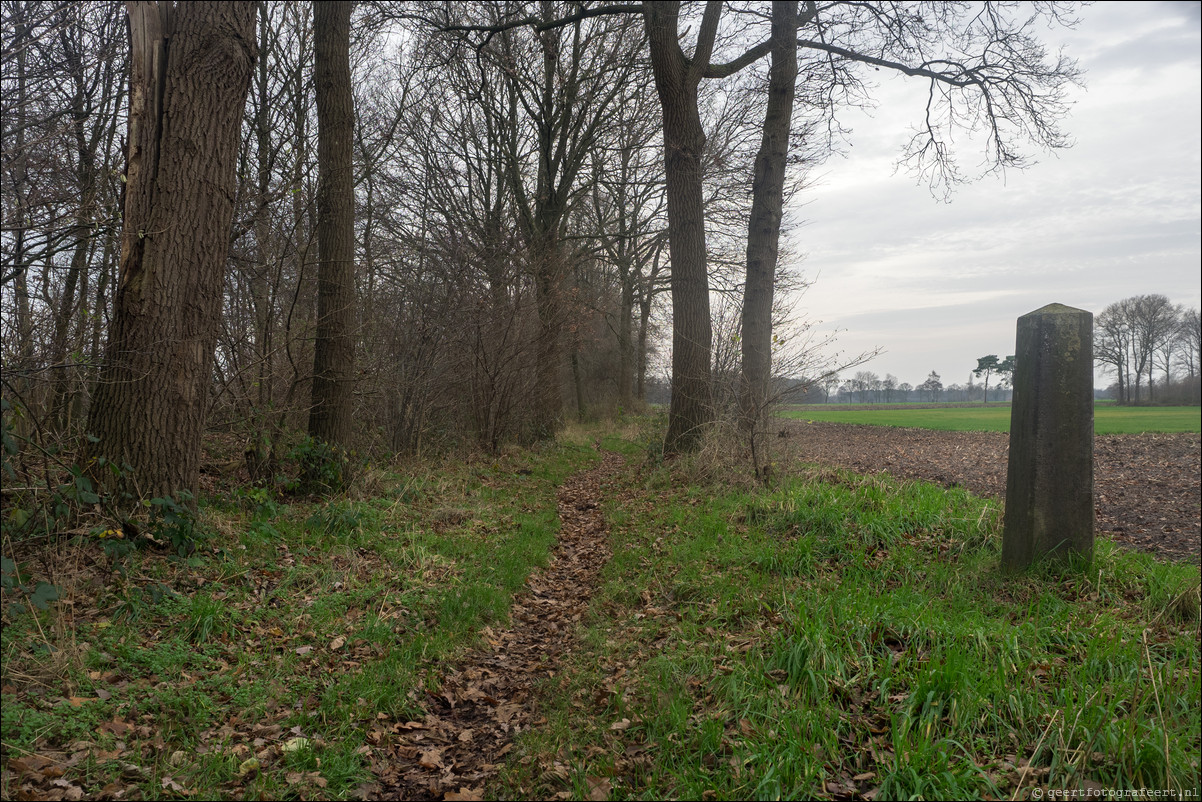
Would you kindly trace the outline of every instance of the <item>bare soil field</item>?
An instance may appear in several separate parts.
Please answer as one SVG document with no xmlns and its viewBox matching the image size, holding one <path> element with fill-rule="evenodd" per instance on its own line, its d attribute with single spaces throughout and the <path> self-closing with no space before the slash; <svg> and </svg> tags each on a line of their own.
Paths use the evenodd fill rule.
<svg viewBox="0 0 1202 802">
<path fill-rule="evenodd" d="M 1202 549 L 1202 437 L 1196 433 L 1103 435 L 1095 439 L 1095 492 L 1096 532 L 1120 543 L 1171 560 L 1199 562 Z M 950 432 L 906 428 L 781 420 L 777 444 L 780 458 L 837 466 L 863 473 L 886 472 L 900 479 L 924 480 L 967 489 L 979 495 L 1004 499 L 1009 437 L 1006 433 L 976 432 Z"/>
</svg>

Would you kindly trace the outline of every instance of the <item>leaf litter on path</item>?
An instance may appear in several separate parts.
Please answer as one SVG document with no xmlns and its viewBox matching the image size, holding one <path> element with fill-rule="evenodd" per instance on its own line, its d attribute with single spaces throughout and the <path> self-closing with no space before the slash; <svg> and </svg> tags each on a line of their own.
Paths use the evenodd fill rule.
<svg viewBox="0 0 1202 802">
<path fill-rule="evenodd" d="M 529 592 L 516 598 L 511 608 L 511 627 L 501 632 L 485 627 L 482 646 L 468 653 L 443 675 L 439 694 L 427 691 L 425 720 L 392 725 L 392 737 L 373 750 L 371 762 L 378 784 L 365 790 L 372 798 L 482 800 L 485 786 L 511 749 L 513 736 L 544 723 L 532 694 L 537 682 L 556 676 L 564 658 L 574 647 L 577 625 L 585 614 L 600 572 L 611 556 L 601 506 L 605 483 L 613 479 L 624 461 L 620 456 L 606 452 L 599 466 L 569 478 L 557 491 L 560 532 L 549 566 L 534 571 L 526 582 Z M 602 784 L 593 784 L 589 790 L 598 793 Z"/>
</svg>

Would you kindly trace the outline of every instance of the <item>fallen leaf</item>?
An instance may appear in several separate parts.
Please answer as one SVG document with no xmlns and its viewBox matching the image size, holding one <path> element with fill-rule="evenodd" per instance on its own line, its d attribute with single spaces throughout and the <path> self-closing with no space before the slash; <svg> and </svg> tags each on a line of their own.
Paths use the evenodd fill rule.
<svg viewBox="0 0 1202 802">
<path fill-rule="evenodd" d="M 58 779 L 53 781 L 52 785 L 59 787 L 64 789 L 62 798 L 73 802 L 77 802 L 83 798 L 83 788 L 64 780 Z"/>
<path fill-rule="evenodd" d="M 313 647 L 308 645 L 296 648 L 298 649 L 294 650 L 296 654 L 303 656 L 308 654 L 313 651 Z"/>
<path fill-rule="evenodd" d="M 344 646 L 346 642 L 346 637 L 340 636 L 331 641 L 329 649 L 336 650 L 340 649 Z"/>
<path fill-rule="evenodd" d="M 619 721 L 612 724 L 609 729 L 612 731 L 620 731 L 628 729 L 632 724 L 631 720 L 624 718 Z"/>
<path fill-rule="evenodd" d="M 600 777 L 587 777 L 586 782 L 588 786 L 588 798 L 594 802 L 605 802 L 609 797 L 612 785 L 608 778 Z"/>
<path fill-rule="evenodd" d="M 480 802 L 484 799 L 481 788 L 476 788 L 460 787 L 459 792 L 446 792 L 443 797 L 443 800 L 465 802 Z"/>
<path fill-rule="evenodd" d="M 241 763 L 238 770 L 237 775 L 240 778 L 248 777 L 256 773 L 260 770 L 261 764 L 257 758 L 250 758 Z"/>
<path fill-rule="evenodd" d="M 298 752 L 309 749 L 311 745 L 309 739 L 302 737 L 295 737 L 285 742 L 281 747 L 281 751 L 286 754 Z"/>
<path fill-rule="evenodd" d="M 420 766 L 429 769 L 438 769 L 445 768 L 442 758 L 442 748 L 435 748 L 420 753 L 418 762 Z"/>
<path fill-rule="evenodd" d="M 52 764 L 53 761 L 40 755 L 30 755 L 20 758 L 11 758 L 8 762 L 9 769 L 20 774 L 39 772 L 47 766 Z"/>
<path fill-rule="evenodd" d="M 161 780 L 161 787 L 166 790 L 185 795 L 191 794 L 192 792 L 175 782 L 173 778 L 165 775 Z"/>
</svg>

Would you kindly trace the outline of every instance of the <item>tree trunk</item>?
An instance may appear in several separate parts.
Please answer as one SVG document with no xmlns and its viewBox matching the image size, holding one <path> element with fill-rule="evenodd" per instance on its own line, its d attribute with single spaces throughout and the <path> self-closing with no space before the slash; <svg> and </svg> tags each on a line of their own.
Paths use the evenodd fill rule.
<svg viewBox="0 0 1202 802">
<path fill-rule="evenodd" d="M 772 46 L 767 103 L 760 148 L 755 161 L 747 245 L 746 280 L 741 323 L 742 371 L 741 396 L 741 425 L 754 438 L 764 422 L 771 378 L 772 313 L 780 231 L 783 214 L 783 197 L 791 119 L 798 70 L 796 41 L 798 25 L 798 0 L 774 0 L 772 6 Z"/>
<path fill-rule="evenodd" d="M 28 49 L 29 28 L 25 20 L 26 4 L 18 1 L 13 10 L 14 26 L 13 48 L 17 55 L 16 96 L 13 103 L 16 128 L 15 145 L 15 156 L 12 160 L 12 192 L 16 214 L 16 229 L 13 233 L 14 294 L 16 302 L 17 351 L 19 356 L 16 366 L 20 372 L 13 383 L 18 396 L 23 403 L 28 403 L 29 373 L 33 368 L 33 331 L 27 279 L 28 259 L 25 234 L 30 221 L 27 209 L 27 189 L 26 185 L 28 156 L 25 151 L 25 136 L 28 96 L 27 92 L 26 57 Z M 18 434 L 27 438 L 31 432 L 29 416 L 16 416 Z M 6 365 L 6 369 L 11 369 L 12 365 Z"/>
<path fill-rule="evenodd" d="M 94 112 L 85 101 L 86 83 L 81 53 L 69 50 L 67 56 L 75 91 L 72 100 L 72 125 L 76 148 L 76 173 L 77 187 L 80 193 L 80 203 L 76 210 L 72 235 L 75 241 L 69 270 L 56 317 L 51 352 L 51 364 L 54 368 L 54 380 L 50 406 L 50 425 L 57 431 L 65 431 L 70 421 L 68 395 L 73 370 L 66 366 L 70 331 L 77 315 L 78 303 L 78 288 L 94 247 L 91 234 L 91 226 L 96 198 L 96 147 L 100 138 L 95 132 L 89 142 L 84 133 L 84 124 Z M 104 121 L 94 121 L 98 127 L 104 125 Z"/>
<path fill-rule="evenodd" d="M 579 363 L 579 343 L 574 343 L 570 360 L 578 422 L 583 423 L 586 417 L 586 410 L 583 391 L 581 373 Z"/>
<path fill-rule="evenodd" d="M 130 464 L 133 474 L 122 477 L 121 488 L 137 495 L 196 492 L 201 446 L 221 306 L 242 114 L 256 53 L 254 3 L 195 0 L 173 7 L 170 3 L 132 2 L 128 4 L 132 48 L 128 163 L 119 278 L 105 360 L 90 417 L 90 428 L 97 438 L 91 455 Z"/>
<path fill-rule="evenodd" d="M 648 346 L 651 299 L 649 296 L 640 303 L 640 315 L 637 340 L 637 349 L 636 353 L 637 367 L 635 390 L 635 397 L 644 404 L 647 400 L 646 393 L 646 378 L 648 363 Z"/>
<path fill-rule="evenodd" d="M 561 341 L 565 317 L 563 303 L 564 258 L 561 247 L 553 232 L 545 229 L 535 235 L 531 251 L 534 264 L 535 304 L 538 318 L 538 329 L 535 347 L 535 384 L 529 435 L 535 440 L 553 438 L 563 424 L 563 391 L 561 377 L 563 358 Z"/>
<path fill-rule="evenodd" d="M 629 412 L 633 405 L 634 363 L 633 324 L 635 289 L 633 285 L 634 275 L 628 264 L 621 264 L 620 269 L 620 301 L 617 325 L 617 333 L 619 357 L 619 364 L 617 381 L 618 403 L 622 411 Z"/>
<path fill-rule="evenodd" d="M 686 59 L 678 43 L 679 2 L 657 2 L 644 5 L 644 18 L 649 38 L 651 61 L 663 112 L 666 184 L 673 320 L 672 392 L 665 452 L 672 453 L 696 450 L 714 414 L 711 401 L 711 361 L 712 333 L 704 221 L 701 158 L 705 140 L 698 107 L 698 88 L 713 40 L 706 47 L 700 40 L 693 61 Z"/>
<path fill-rule="evenodd" d="M 354 279 L 354 257 L 355 253 L 352 151 L 354 118 L 349 59 L 350 0 L 327 0 L 314 3 L 315 60 L 314 77 L 318 122 L 318 167 L 319 171 L 317 236 L 319 253 L 318 308 L 309 432 L 314 438 L 339 447 L 348 448 L 352 436 L 353 407 L 355 290 Z"/>
</svg>

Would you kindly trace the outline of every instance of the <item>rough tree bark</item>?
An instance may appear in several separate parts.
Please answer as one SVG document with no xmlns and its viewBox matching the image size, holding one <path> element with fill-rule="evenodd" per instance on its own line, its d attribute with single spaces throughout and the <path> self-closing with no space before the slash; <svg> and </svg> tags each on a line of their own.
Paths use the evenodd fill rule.
<svg viewBox="0 0 1202 802">
<path fill-rule="evenodd" d="M 755 161 L 747 244 L 746 279 L 741 322 L 742 376 L 740 391 L 741 426 L 750 434 L 754 456 L 768 401 L 771 376 L 772 312 L 783 208 L 784 187 L 791 122 L 798 68 L 796 39 L 799 22 L 797 0 L 774 0 L 772 7 L 772 44 L 767 103 L 760 147 Z M 761 467 L 757 462 L 755 468 L 758 476 Z"/>
<path fill-rule="evenodd" d="M 120 479 L 120 488 L 136 495 L 196 492 L 201 446 L 218 327 L 234 192 L 239 133 L 255 56 L 255 3 L 195 0 L 185 3 L 130 2 L 131 70 L 128 165 L 119 277 L 105 359 L 91 409 L 89 427 L 96 438 L 89 454 L 130 465 L 133 470 Z"/>
<path fill-rule="evenodd" d="M 315 61 L 314 76 L 318 122 L 318 164 L 319 168 L 317 237 L 319 253 L 318 307 L 309 434 L 314 438 L 338 447 L 348 447 L 352 438 L 353 408 L 355 299 L 354 266 L 355 243 L 352 156 L 354 118 L 349 59 L 350 0 L 331 0 L 314 2 Z"/>
<path fill-rule="evenodd" d="M 704 220 L 701 158 L 706 139 L 699 114 L 698 87 L 713 48 L 722 3 L 708 3 L 693 57 L 687 59 L 679 44 L 679 2 L 645 3 L 644 19 L 649 39 L 651 62 L 663 113 L 666 188 L 671 269 L 670 285 L 673 313 L 672 392 L 665 452 L 694 451 L 714 414 L 711 401 L 711 363 L 712 331 Z"/>
</svg>

